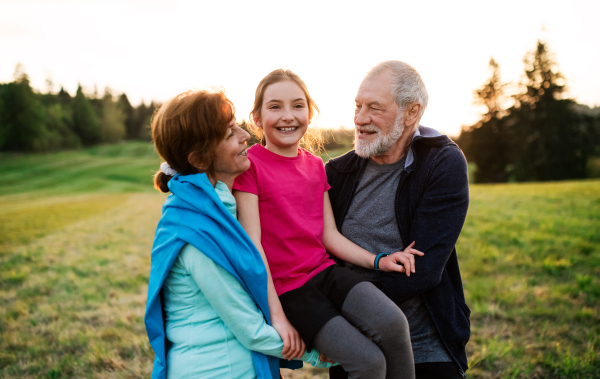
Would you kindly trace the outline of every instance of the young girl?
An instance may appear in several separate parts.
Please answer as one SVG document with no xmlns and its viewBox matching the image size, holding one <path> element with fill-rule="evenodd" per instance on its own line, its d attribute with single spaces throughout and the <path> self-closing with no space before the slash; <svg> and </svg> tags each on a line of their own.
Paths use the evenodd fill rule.
<svg viewBox="0 0 600 379">
<path fill-rule="evenodd" d="M 398 307 L 369 280 L 349 269 L 336 265 L 328 252 L 347 262 L 366 268 L 410 273 L 414 267 L 413 254 L 424 255 L 410 246 L 403 252 L 397 252 L 388 256 L 372 254 L 343 237 L 337 230 L 328 195 L 328 186 L 322 160 L 299 147 L 315 110 L 318 110 L 303 81 L 291 71 L 280 69 L 269 73 L 258 85 L 251 117 L 263 141 L 247 150 L 252 165 L 249 170 L 236 178 L 233 189 L 238 205 L 238 219 L 262 255 L 272 278 L 269 282 L 269 306 L 273 325 L 283 338 L 285 344 L 297 354 L 303 344 L 297 337 L 298 332 L 308 346 L 314 346 L 332 360 L 338 362 L 352 378 L 414 378 L 414 365 L 407 320 Z"/>
</svg>

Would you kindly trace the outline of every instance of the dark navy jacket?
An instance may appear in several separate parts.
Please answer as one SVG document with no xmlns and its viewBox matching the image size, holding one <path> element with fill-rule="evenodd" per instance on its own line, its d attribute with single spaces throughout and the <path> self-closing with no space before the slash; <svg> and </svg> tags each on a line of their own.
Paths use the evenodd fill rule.
<svg viewBox="0 0 600 379">
<path fill-rule="evenodd" d="M 470 337 L 470 311 L 465 301 L 455 246 L 466 216 L 469 200 L 467 165 L 462 151 L 446 136 L 430 128 L 420 126 L 414 137 L 399 181 L 394 204 L 401 237 L 406 245 L 416 240 L 415 248 L 425 253 L 423 257 L 415 256 L 416 273 L 408 277 L 402 273 L 381 273 L 382 291 L 398 305 L 415 296 L 421 296 L 444 343 L 453 358 L 464 372 L 468 368 L 465 346 Z M 331 187 L 329 194 L 338 229 L 341 233 L 342 225 L 367 160 L 351 151 L 342 156 L 331 160 L 326 164 L 327 179 Z"/>
</svg>

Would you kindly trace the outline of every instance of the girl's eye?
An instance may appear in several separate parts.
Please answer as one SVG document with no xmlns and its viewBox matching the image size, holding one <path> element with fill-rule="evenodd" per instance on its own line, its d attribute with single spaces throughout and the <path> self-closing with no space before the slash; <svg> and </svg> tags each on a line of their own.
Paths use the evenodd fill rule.
<svg viewBox="0 0 600 379">
<path fill-rule="evenodd" d="M 295 108 L 304 108 L 304 105 L 302 104 L 297 104 L 296 103 Z"/>
<path fill-rule="evenodd" d="M 273 105 L 269 106 L 269 109 L 279 109 L 279 106 L 277 105 Z"/>
</svg>

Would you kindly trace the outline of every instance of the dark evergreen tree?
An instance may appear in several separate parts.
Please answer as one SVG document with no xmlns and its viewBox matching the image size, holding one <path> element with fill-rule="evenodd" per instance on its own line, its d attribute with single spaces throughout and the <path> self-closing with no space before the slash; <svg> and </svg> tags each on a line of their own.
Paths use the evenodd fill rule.
<svg viewBox="0 0 600 379">
<path fill-rule="evenodd" d="M 152 102 L 147 107 L 143 101 L 136 109 L 136 131 L 137 135 L 136 138 L 143 140 L 151 140 L 150 127 L 150 121 L 155 109 L 160 106 Z"/>
<path fill-rule="evenodd" d="M 126 133 L 125 124 L 125 115 L 118 102 L 114 101 L 113 97 L 109 89 L 107 88 L 104 95 L 101 100 L 101 112 L 99 121 L 100 139 L 101 142 L 107 142 L 111 143 L 119 141 L 124 138 Z"/>
<path fill-rule="evenodd" d="M 507 182 L 509 165 L 509 136 L 507 132 L 506 122 L 503 118 L 508 112 L 502 108 L 505 98 L 504 89 L 506 85 L 501 82 L 499 66 L 492 57 L 489 63 L 489 67 L 491 71 L 491 77 L 483 87 L 474 92 L 476 104 L 486 107 L 486 112 L 478 123 L 463 130 L 457 142 L 465 154 L 468 160 L 477 164 L 474 178 L 476 182 Z"/>
<path fill-rule="evenodd" d="M 126 94 L 124 93 L 120 95 L 118 102 L 121 109 L 125 116 L 125 120 L 126 136 L 127 139 L 135 139 L 139 138 L 139 129 L 136 123 L 135 109 L 130 103 Z"/>
<path fill-rule="evenodd" d="M 58 100 L 61 104 L 70 106 L 71 104 L 72 97 L 70 95 L 67 91 L 66 92 L 62 86 L 61 88 L 57 95 Z"/>
<path fill-rule="evenodd" d="M 1 86 L 0 89 L 0 149 L 12 151 L 33 151 L 44 150 L 44 138 L 47 133 L 44 123 L 44 107 L 31 87 L 28 77 L 23 71 L 22 66 L 18 65 L 15 74 L 15 81 Z"/>
<path fill-rule="evenodd" d="M 99 142 L 100 136 L 99 121 L 90 101 L 84 94 L 80 85 L 77 90 L 76 96 L 73 100 L 73 123 L 74 129 L 84 145 L 90 145 Z"/>
<path fill-rule="evenodd" d="M 515 97 L 515 105 L 510 109 L 511 115 L 510 125 L 512 137 L 511 150 L 515 178 L 519 181 L 539 181 L 582 178 L 586 177 L 586 165 L 593 147 L 591 143 L 592 131 L 581 123 L 581 118 L 574 108 L 576 103 L 572 100 L 564 98 L 565 88 L 564 78 L 558 69 L 552 53 L 548 51 L 545 43 L 538 41 L 536 49 L 525 56 L 525 76 L 524 91 Z"/>
</svg>

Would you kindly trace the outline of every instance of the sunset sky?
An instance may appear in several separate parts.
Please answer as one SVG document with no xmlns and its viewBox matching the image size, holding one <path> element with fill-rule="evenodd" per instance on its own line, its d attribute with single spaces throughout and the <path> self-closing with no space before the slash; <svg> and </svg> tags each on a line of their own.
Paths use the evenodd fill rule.
<svg viewBox="0 0 600 379">
<path fill-rule="evenodd" d="M 473 105 L 473 90 L 482 85 L 489 76 L 488 63 L 492 56 L 500 65 L 503 80 L 517 84 L 522 77 L 524 54 L 534 48 L 538 39 L 546 40 L 567 80 L 570 97 L 590 106 L 600 105 L 600 1 L 375 1 L 196 1 L 112 0 L 60 1 L 0 0 L 0 82 L 12 81 L 16 63 L 22 63 L 35 89 L 47 92 L 46 78 L 51 78 L 56 92 L 63 85 L 72 95 L 80 82 L 88 93 L 109 87 L 116 93 L 126 92 L 133 105 L 152 100 L 160 102 L 188 88 L 223 87 L 236 106 L 238 119 L 248 116 L 257 82 L 272 69 L 287 66 L 302 77 L 321 111 L 317 124 L 327 127 L 353 127 L 354 95 L 368 68 L 389 58 L 408 62 L 420 72 L 430 93 L 430 104 L 421 123 L 451 135 L 457 135 L 462 124 L 472 124 L 477 120 L 479 109 Z"/>
</svg>

